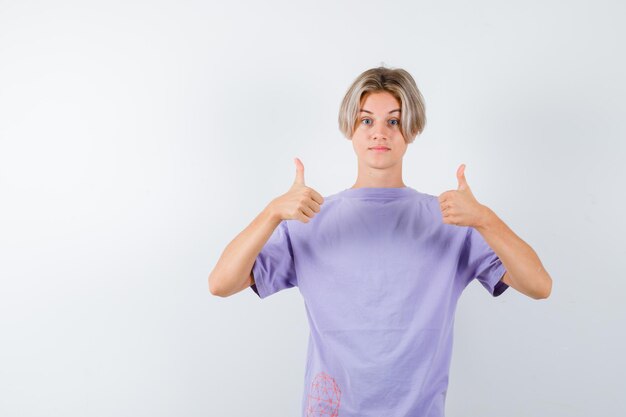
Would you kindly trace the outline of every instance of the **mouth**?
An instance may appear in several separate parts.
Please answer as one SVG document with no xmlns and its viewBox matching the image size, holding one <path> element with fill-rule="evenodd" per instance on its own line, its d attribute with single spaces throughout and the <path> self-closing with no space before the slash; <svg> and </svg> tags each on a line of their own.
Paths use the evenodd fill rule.
<svg viewBox="0 0 626 417">
<path fill-rule="evenodd" d="M 371 147 L 373 148 L 368 148 L 371 150 L 381 152 L 389 151 L 390 149 L 386 147 Z"/>
</svg>

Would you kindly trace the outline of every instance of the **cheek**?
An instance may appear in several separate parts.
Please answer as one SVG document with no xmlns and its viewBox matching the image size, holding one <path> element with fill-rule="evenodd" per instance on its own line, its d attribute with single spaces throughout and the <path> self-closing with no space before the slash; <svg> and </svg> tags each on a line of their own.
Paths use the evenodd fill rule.
<svg viewBox="0 0 626 417">
<path fill-rule="evenodd" d="M 400 146 L 396 146 L 394 150 L 393 150 L 395 155 L 396 155 L 399 157 L 403 156 L 405 154 L 406 148 L 407 147 Z"/>
<path fill-rule="evenodd" d="M 355 133 L 352 138 L 353 146 L 356 149 L 362 150 L 363 149 L 367 149 L 367 140 L 357 133 Z"/>
</svg>

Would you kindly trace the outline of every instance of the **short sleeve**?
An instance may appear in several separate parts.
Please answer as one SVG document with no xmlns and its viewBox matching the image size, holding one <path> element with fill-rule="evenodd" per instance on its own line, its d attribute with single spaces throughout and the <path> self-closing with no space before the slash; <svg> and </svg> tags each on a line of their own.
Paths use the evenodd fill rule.
<svg viewBox="0 0 626 417">
<path fill-rule="evenodd" d="M 265 298 L 281 290 L 297 286 L 297 282 L 295 270 L 293 252 L 286 222 L 287 221 L 283 220 L 276 228 L 257 256 L 253 265 L 252 272 L 255 283 L 251 287 L 256 294 L 261 298 Z"/>
<path fill-rule="evenodd" d="M 496 297 L 503 293 L 509 286 L 500 280 L 507 271 L 499 258 L 476 229 L 468 226 L 468 230 L 459 261 L 459 273 L 468 285 L 471 280 L 476 278 L 490 294 Z"/>
</svg>

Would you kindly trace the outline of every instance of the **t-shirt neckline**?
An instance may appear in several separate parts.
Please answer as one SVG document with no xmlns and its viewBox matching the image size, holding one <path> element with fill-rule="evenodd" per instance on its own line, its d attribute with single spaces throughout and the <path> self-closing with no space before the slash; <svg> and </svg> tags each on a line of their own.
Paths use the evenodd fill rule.
<svg viewBox="0 0 626 417">
<path fill-rule="evenodd" d="M 418 191 L 411 187 L 406 186 L 404 187 L 368 187 L 350 188 L 344 189 L 341 193 L 343 197 L 352 198 L 364 198 L 387 199 L 392 199 L 416 194 Z"/>
</svg>

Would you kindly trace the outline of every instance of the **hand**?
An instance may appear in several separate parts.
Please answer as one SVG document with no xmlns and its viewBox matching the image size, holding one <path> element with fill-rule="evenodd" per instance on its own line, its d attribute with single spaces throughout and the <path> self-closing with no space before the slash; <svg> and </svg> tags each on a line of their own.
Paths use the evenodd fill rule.
<svg viewBox="0 0 626 417">
<path fill-rule="evenodd" d="M 314 217 L 315 213 L 320 212 L 320 206 L 324 200 L 321 194 L 311 188 L 306 186 L 304 182 L 304 167 L 301 161 L 295 157 L 296 171 L 296 177 L 294 183 L 288 192 L 276 198 L 270 202 L 273 211 L 281 220 L 296 219 L 306 224 Z"/>
<path fill-rule="evenodd" d="M 466 180 L 464 173 L 465 164 L 461 164 L 457 170 L 457 174 L 458 186 L 457 190 L 451 190 L 443 192 L 438 198 L 444 223 L 460 226 L 468 226 L 475 227 L 479 226 L 485 217 L 486 207 L 478 202 L 473 195 Z"/>
</svg>

